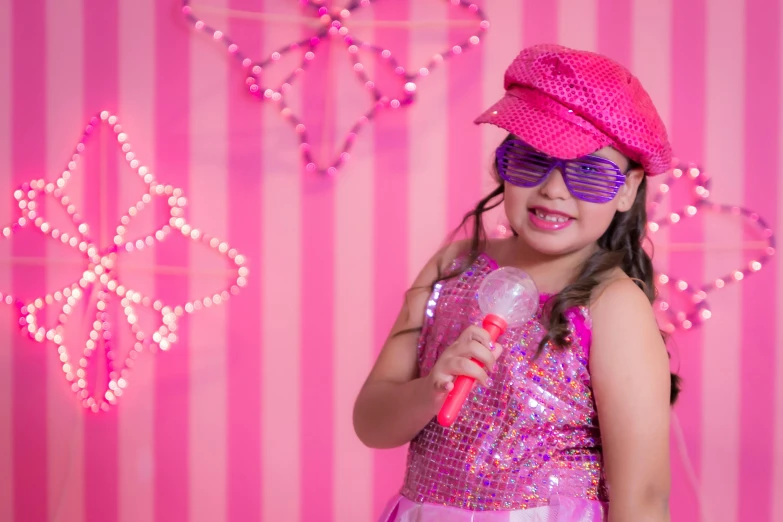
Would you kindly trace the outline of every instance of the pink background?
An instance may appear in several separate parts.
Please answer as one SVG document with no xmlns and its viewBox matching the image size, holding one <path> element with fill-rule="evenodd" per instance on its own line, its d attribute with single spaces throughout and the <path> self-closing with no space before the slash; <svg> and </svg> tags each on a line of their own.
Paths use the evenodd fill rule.
<svg viewBox="0 0 783 522">
<path fill-rule="evenodd" d="M 360 134 L 348 165 L 332 180 L 301 172 L 295 134 L 276 112 L 244 93 L 241 69 L 220 47 L 187 26 L 174 0 L 11 0 L 0 3 L 0 224 L 12 220 L 12 191 L 27 179 L 59 177 L 89 117 L 104 109 L 117 113 L 139 157 L 164 181 L 183 188 L 189 198 L 189 219 L 205 231 L 226 239 L 250 259 L 250 283 L 237 298 L 182 321 L 178 342 L 169 353 L 143 354 L 116 409 L 97 415 L 84 411 L 66 385 L 53 345 L 35 343 L 18 334 L 12 307 L 0 306 L 0 521 L 371 521 L 402 480 L 405 450 L 369 451 L 355 438 L 351 424 L 352 403 L 414 275 L 472 203 L 488 188 L 487 164 L 501 132 L 471 125 L 472 118 L 501 94 L 503 69 L 523 45 L 549 40 L 606 53 L 630 67 L 647 87 L 668 125 L 678 156 L 705 166 L 714 177 L 713 201 L 750 206 L 778 230 L 783 230 L 781 155 L 783 150 L 781 5 L 776 0 L 494 0 L 484 3 L 492 27 L 481 45 L 434 71 L 420 83 L 416 105 L 384 113 Z M 783 264 L 776 258 L 759 274 L 710 297 L 714 317 L 702 328 L 674 337 L 674 362 L 686 381 L 673 432 L 673 521 L 783 522 Z M 693 282 L 704 281 L 752 258 L 741 246 L 747 235 L 735 219 L 697 217 L 660 236 L 656 263 Z M 17 241 L 0 241 L 0 291 L 41 296 L 61 274 L 57 250 L 37 235 Z M 209 278 L 170 276 L 154 269 L 164 265 L 197 272 L 211 267 L 199 249 L 182 244 L 139 254 L 135 277 L 166 300 L 202 294 L 216 286 Z M 347 66 L 334 73 L 333 89 L 301 99 L 312 122 L 326 115 L 340 131 L 359 115 Z M 374 36 L 394 40 L 395 52 L 416 62 L 454 42 L 455 31 L 437 23 L 424 28 Z M 451 16 L 448 2 L 437 0 L 381 0 L 364 18 L 436 20 Z M 215 15 L 215 23 L 241 32 L 243 46 L 268 51 L 291 35 L 291 26 L 227 22 Z M 211 5 L 295 15 L 295 0 L 210 0 Z M 16 262 L 19 257 L 43 257 L 52 262 L 36 267 Z M 81 182 L 86 206 L 95 190 L 88 174 Z"/>
</svg>

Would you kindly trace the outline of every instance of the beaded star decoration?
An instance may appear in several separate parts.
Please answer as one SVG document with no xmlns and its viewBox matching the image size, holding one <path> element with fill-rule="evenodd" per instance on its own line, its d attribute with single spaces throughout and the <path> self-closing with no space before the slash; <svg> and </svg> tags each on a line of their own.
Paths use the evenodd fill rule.
<svg viewBox="0 0 783 522">
<path fill-rule="evenodd" d="M 738 245 L 736 249 L 752 252 L 749 261 L 743 266 L 735 267 L 716 277 L 704 282 L 690 282 L 657 269 L 656 284 L 662 294 L 657 303 L 660 327 L 670 333 L 680 329 L 687 330 L 702 323 L 713 315 L 706 301 L 709 295 L 733 283 L 737 283 L 761 270 L 775 253 L 775 238 L 772 229 L 754 210 L 740 206 L 713 202 L 710 198 L 711 190 L 711 176 L 695 164 L 681 164 L 670 171 L 658 187 L 648 206 L 648 230 L 651 241 L 656 245 L 656 234 L 667 227 L 673 227 L 699 213 L 721 215 L 740 220 L 744 228 L 744 235 L 758 239 Z M 682 209 L 666 210 L 666 197 L 674 190 L 687 191 L 687 202 Z"/>
<path fill-rule="evenodd" d="M 91 119 L 61 175 L 54 181 L 39 179 L 25 183 L 14 192 L 17 216 L 13 224 L 2 229 L 3 237 L 12 240 L 21 232 L 42 234 L 52 247 L 46 262 L 57 263 L 56 249 L 66 248 L 80 266 L 67 283 L 37 297 L 23 298 L 0 292 L 0 301 L 18 307 L 22 332 L 39 343 L 51 342 L 55 345 L 64 377 L 84 407 L 94 412 L 108 410 L 126 390 L 132 368 L 140 355 L 149 349 L 168 351 L 177 340 L 178 319 L 187 314 L 223 303 L 245 286 L 248 271 L 244 257 L 222 240 L 204 233 L 187 222 L 184 211 L 187 201 L 181 189 L 158 182 L 151 170 L 141 164 L 116 116 L 105 111 Z M 151 249 L 176 234 L 201 245 L 223 260 L 231 283 L 211 294 L 179 304 L 169 303 L 127 284 L 119 270 L 125 259 L 135 252 Z M 115 225 L 114 235 L 102 233 L 103 223 L 89 223 L 78 204 L 79 194 L 69 192 L 69 185 L 85 166 L 84 153 L 98 131 L 112 135 L 127 168 L 140 182 L 142 189 Z M 156 214 L 164 221 L 153 232 L 131 235 L 139 216 Z M 132 346 L 119 346 L 116 319 L 128 330 Z M 144 315 L 152 318 L 148 323 L 142 320 Z M 102 156 L 105 151 L 88 151 Z M 110 241 L 103 241 L 100 236 L 111 237 Z M 57 269 L 57 275 L 62 276 L 65 271 Z"/>
<path fill-rule="evenodd" d="M 398 109 L 414 102 L 418 83 L 443 61 L 459 55 L 480 43 L 481 34 L 489 28 L 489 23 L 479 6 L 466 0 L 445 0 L 448 6 L 468 16 L 472 32 L 461 41 L 432 55 L 428 62 L 419 66 L 406 66 L 404 57 L 395 55 L 389 48 L 361 39 L 354 29 L 360 23 L 354 20 L 359 10 L 366 10 L 379 0 L 351 0 L 344 6 L 329 5 L 321 0 L 299 0 L 303 12 L 295 33 L 304 34 L 263 57 L 255 57 L 252 50 L 227 34 L 226 29 L 208 21 L 211 15 L 256 20 L 267 23 L 291 22 L 267 13 L 242 11 L 210 6 L 203 0 L 183 0 L 182 13 L 196 31 L 204 33 L 226 50 L 245 71 L 247 90 L 261 100 L 275 104 L 283 117 L 298 134 L 302 159 L 307 170 L 334 175 L 347 160 L 353 143 L 361 129 L 382 111 Z M 325 145 L 313 142 L 321 139 L 320 132 L 313 132 L 313 125 L 305 125 L 306 115 L 297 110 L 288 98 L 293 86 L 305 81 L 305 95 L 311 98 L 314 91 L 329 88 L 333 81 L 330 75 L 335 74 L 331 63 L 318 65 L 319 60 L 326 60 L 334 50 L 347 56 L 355 81 L 362 86 L 367 96 L 366 100 L 355 99 L 359 116 L 343 137 L 337 151 L 317 154 Z M 290 56 L 298 57 L 292 69 L 279 80 L 272 80 L 269 71 Z M 409 21 L 386 21 L 394 25 L 413 23 Z M 325 121 L 321 125 L 328 126 L 331 122 Z M 327 151 L 332 145 L 326 144 Z"/>
</svg>

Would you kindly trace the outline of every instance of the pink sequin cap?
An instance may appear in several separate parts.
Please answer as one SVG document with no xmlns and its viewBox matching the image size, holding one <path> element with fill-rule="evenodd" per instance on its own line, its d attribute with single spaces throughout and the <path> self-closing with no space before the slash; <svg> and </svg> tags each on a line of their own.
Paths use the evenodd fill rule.
<svg viewBox="0 0 783 522">
<path fill-rule="evenodd" d="M 671 168 L 672 153 L 665 126 L 647 93 L 637 78 L 621 65 L 606 57 L 595 53 L 570 49 L 559 45 L 543 44 L 523 49 L 504 73 L 505 96 L 476 119 L 474 123 L 491 123 L 510 132 L 537 149 L 551 156 L 563 159 L 577 158 L 611 145 L 636 163 L 640 163 L 648 175 L 662 174 Z"/>
</svg>

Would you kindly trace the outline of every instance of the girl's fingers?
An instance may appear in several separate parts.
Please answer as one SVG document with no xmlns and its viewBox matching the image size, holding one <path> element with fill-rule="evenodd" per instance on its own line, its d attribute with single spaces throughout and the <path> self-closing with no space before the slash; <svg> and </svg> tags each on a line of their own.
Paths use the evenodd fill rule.
<svg viewBox="0 0 783 522">
<path fill-rule="evenodd" d="M 453 381 L 454 377 L 450 375 L 443 375 L 435 378 L 433 381 L 436 390 L 441 391 L 449 391 L 454 388 Z"/>
<path fill-rule="evenodd" d="M 466 336 L 466 340 L 474 340 L 480 343 L 489 349 L 492 342 L 491 338 L 488 332 L 482 328 L 474 325 L 467 327 L 464 333 Z"/>
</svg>

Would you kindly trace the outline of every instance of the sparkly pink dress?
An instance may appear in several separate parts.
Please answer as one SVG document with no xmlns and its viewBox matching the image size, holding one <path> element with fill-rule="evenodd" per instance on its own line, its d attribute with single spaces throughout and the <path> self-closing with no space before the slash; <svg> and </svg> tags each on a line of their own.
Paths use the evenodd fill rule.
<svg viewBox="0 0 783 522">
<path fill-rule="evenodd" d="M 573 309 L 568 313 L 575 343 L 568 349 L 547 349 L 534 361 L 530 359 L 544 333 L 539 315 L 522 327 L 509 329 L 498 341 L 507 348 L 492 373 L 488 386 L 476 388 L 468 398 L 457 421 L 449 428 L 441 427 L 434 418 L 411 442 L 408 455 L 407 472 L 400 494 L 390 502 L 382 517 L 381 522 L 592 522 L 606 520 L 608 498 L 602 470 L 601 444 L 588 366 L 588 352 L 590 344 L 590 319 L 586 309 Z M 427 305 L 425 322 L 419 343 L 419 363 L 422 376 L 430 371 L 439 355 L 469 324 L 481 324 L 482 318 L 475 295 L 482 278 L 498 265 L 483 253 L 463 275 L 437 285 Z"/>
</svg>

